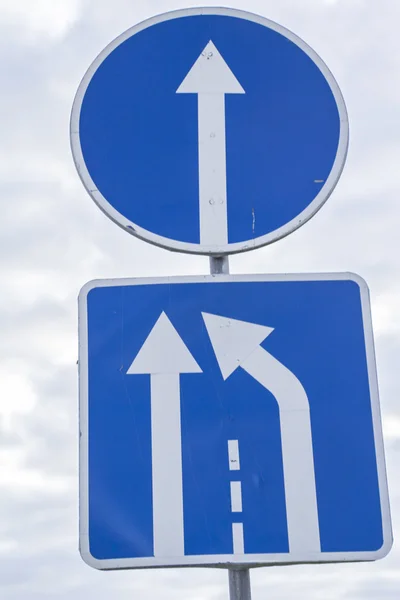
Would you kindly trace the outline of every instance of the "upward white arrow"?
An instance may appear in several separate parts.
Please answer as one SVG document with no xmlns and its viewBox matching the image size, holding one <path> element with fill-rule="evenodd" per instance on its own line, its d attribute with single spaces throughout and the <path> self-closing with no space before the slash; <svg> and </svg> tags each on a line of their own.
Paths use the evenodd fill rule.
<svg viewBox="0 0 400 600">
<path fill-rule="evenodd" d="M 127 372 L 128 375 L 149 374 L 151 379 L 152 478 L 153 504 L 153 532 L 154 556 L 166 557 L 171 556 L 184 556 L 184 534 L 183 511 L 181 419 L 180 392 L 180 373 L 201 373 L 202 371 L 164 311 L 159 318 Z"/>
<path fill-rule="evenodd" d="M 200 221 L 200 241 L 202 245 L 218 246 L 228 244 L 227 203 L 226 142 L 225 94 L 246 94 L 244 90 L 212 41 L 210 40 L 176 92 L 180 94 L 198 94 L 198 123 L 199 169 Z"/>
<path fill-rule="evenodd" d="M 310 553 L 321 552 L 315 478 L 314 461 L 309 403 L 307 395 L 301 383 L 293 373 L 259 345 L 273 332 L 272 328 L 204 313 L 203 317 L 223 378 L 227 379 L 237 368 L 241 367 L 274 395 L 279 407 L 281 431 L 281 437 L 289 546 L 290 553 L 310 551 Z"/>
</svg>

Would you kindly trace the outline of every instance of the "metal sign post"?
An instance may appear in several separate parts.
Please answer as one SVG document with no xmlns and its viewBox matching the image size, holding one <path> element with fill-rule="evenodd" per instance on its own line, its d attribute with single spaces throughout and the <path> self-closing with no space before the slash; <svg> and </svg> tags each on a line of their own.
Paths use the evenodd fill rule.
<svg viewBox="0 0 400 600">
<path fill-rule="evenodd" d="M 213 275 L 225 274 L 229 274 L 229 257 L 227 256 L 222 257 L 214 256 L 210 256 L 210 273 Z"/>
<path fill-rule="evenodd" d="M 233 569 L 231 567 L 228 571 L 229 577 L 229 590 L 230 600 L 251 600 L 251 592 L 250 569 Z M 211 275 L 229 274 L 229 256 L 210 256 L 210 271 Z"/>
<path fill-rule="evenodd" d="M 239 570 L 229 569 L 229 586 L 230 600 L 251 600 L 251 593 L 250 570 L 248 569 L 237 569 Z"/>
</svg>

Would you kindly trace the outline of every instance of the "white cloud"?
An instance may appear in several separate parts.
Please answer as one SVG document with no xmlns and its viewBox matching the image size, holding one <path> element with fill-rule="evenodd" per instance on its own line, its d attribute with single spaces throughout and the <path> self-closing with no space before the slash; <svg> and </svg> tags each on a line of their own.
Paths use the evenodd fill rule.
<svg viewBox="0 0 400 600">
<path fill-rule="evenodd" d="M 119 229 L 99 211 L 81 186 L 69 152 L 68 123 L 73 96 L 86 67 L 110 40 L 143 18 L 171 9 L 199 3 L 191 2 L 112 0 L 0 0 L 0 77 L 4 83 L 0 100 L 2 123 L 0 142 L 0 193 L 2 212 L 0 223 L 0 334 L 0 588 L 2 600 L 110 598 L 218 600 L 227 596 L 227 573 L 209 570 L 97 574 L 82 563 L 77 551 L 77 309 L 76 296 L 81 285 L 92 278 L 206 273 L 208 259 L 173 254 L 142 243 Z M 400 56 L 397 26 L 400 5 L 392 0 L 373 3 L 359 0 L 279 0 L 232 0 L 230 5 L 262 14 L 294 30 L 319 52 L 337 76 L 350 110 L 351 146 L 345 173 L 333 196 L 313 220 L 290 237 L 270 247 L 231 259 L 232 272 L 356 271 L 366 278 L 371 290 L 393 515 L 396 533 L 400 523 L 400 490 L 399 483 L 400 423 L 398 367 L 400 356 L 400 272 L 398 227 L 400 222 L 398 163 L 400 158 L 399 83 Z M 255 570 L 252 574 L 254 597 L 365 600 L 374 597 L 387 600 L 398 597 L 398 546 L 386 560 L 373 564 Z"/>
<path fill-rule="evenodd" d="M 29 495 L 39 491 L 46 491 L 47 494 L 55 493 L 60 494 L 64 493 L 70 489 L 68 479 L 62 475 L 49 477 L 42 471 L 37 469 L 27 468 L 24 466 L 25 454 L 24 450 L 21 446 L 20 448 L 7 451 L 4 450 L 0 452 L 0 490 L 6 490 L 12 488 L 14 492 L 21 492 L 25 495 Z"/>
<path fill-rule="evenodd" d="M 8 0 L 0 0 L 0 19 L 4 27 L 14 29 L 19 39 L 20 43 L 37 44 L 41 44 L 55 41 L 63 37 L 71 26 L 75 23 L 78 18 L 81 4 L 80 0 L 18 0 L 15 2 Z"/>
<path fill-rule="evenodd" d="M 23 366 L 15 363 L 15 361 L 3 361 L 0 367 L 0 413 L 4 420 L 4 425 L 8 428 L 10 428 L 12 416 L 16 414 L 26 414 L 33 410 L 36 402 L 36 397 L 29 378 L 23 371 Z"/>
<path fill-rule="evenodd" d="M 399 313 L 400 299 L 400 290 L 393 290 L 393 292 L 387 292 L 382 294 L 375 300 L 373 312 L 375 329 L 376 334 L 395 333 L 400 335 L 400 317 Z"/>
<path fill-rule="evenodd" d="M 385 439 L 388 440 L 392 439 L 396 440 L 400 439 L 400 417 L 398 416 L 388 417 L 384 420 L 383 426 L 384 434 Z"/>
</svg>

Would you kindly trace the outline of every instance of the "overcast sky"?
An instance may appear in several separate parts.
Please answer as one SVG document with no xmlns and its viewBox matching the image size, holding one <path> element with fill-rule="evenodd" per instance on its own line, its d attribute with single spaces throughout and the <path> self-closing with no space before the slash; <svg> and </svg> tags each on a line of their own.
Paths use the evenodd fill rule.
<svg viewBox="0 0 400 600">
<path fill-rule="evenodd" d="M 207 273 L 208 262 L 205 258 L 173 254 L 134 239 L 104 216 L 86 193 L 75 172 L 69 149 L 69 114 L 76 89 L 87 67 L 105 45 L 127 28 L 154 14 L 197 4 L 155 0 L 0 0 L 0 118 L 0 189 L 1 193 L 0 246 L 1 257 L 0 334 L 0 596 L 2 600 L 84 599 L 153 600 L 221 600 L 228 597 L 226 572 L 209 569 L 100 573 L 83 564 L 77 549 L 77 292 L 86 281 L 95 278 Z M 351 142 L 347 166 L 336 191 L 317 216 L 294 234 L 272 246 L 230 259 L 232 273 L 355 271 L 364 277 L 370 285 L 395 537 L 400 523 L 400 385 L 398 376 L 400 361 L 400 179 L 400 43 L 398 33 L 400 3 L 396 0 L 245 0 L 231 0 L 230 6 L 259 13 L 293 30 L 317 51 L 335 74 L 346 100 L 350 118 Z M 399 547 L 395 544 L 390 556 L 373 564 L 271 568 L 252 572 L 253 598 L 327 600 L 398 599 L 400 594 Z"/>
</svg>

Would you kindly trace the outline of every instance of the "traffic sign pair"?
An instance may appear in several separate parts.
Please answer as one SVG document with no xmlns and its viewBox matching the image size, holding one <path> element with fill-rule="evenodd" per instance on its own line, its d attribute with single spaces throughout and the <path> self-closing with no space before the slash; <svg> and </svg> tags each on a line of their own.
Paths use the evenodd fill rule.
<svg viewBox="0 0 400 600">
<path fill-rule="evenodd" d="M 387 554 L 392 542 L 368 291 L 364 280 L 348 274 L 325 275 L 229 276 L 104 281 L 87 284 L 80 295 L 81 520 L 81 554 L 88 563 L 101 569 L 207 565 L 232 566 L 372 560 Z M 135 236 L 170 250 L 221 257 L 258 248 L 288 235 L 312 217 L 329 197 L 342 173 L 348 146 L 348 119 L 342 95 L 330 71 L 311 48 L 289 31 L 263 18 L 232 9 L 196 7 L 155 17 L 127 31 L 100 54 L 85 76 L 78 91 L 71 119 L 72 153 L 83 184 L 100 208 L 116 223 Z"/>
</svg>

